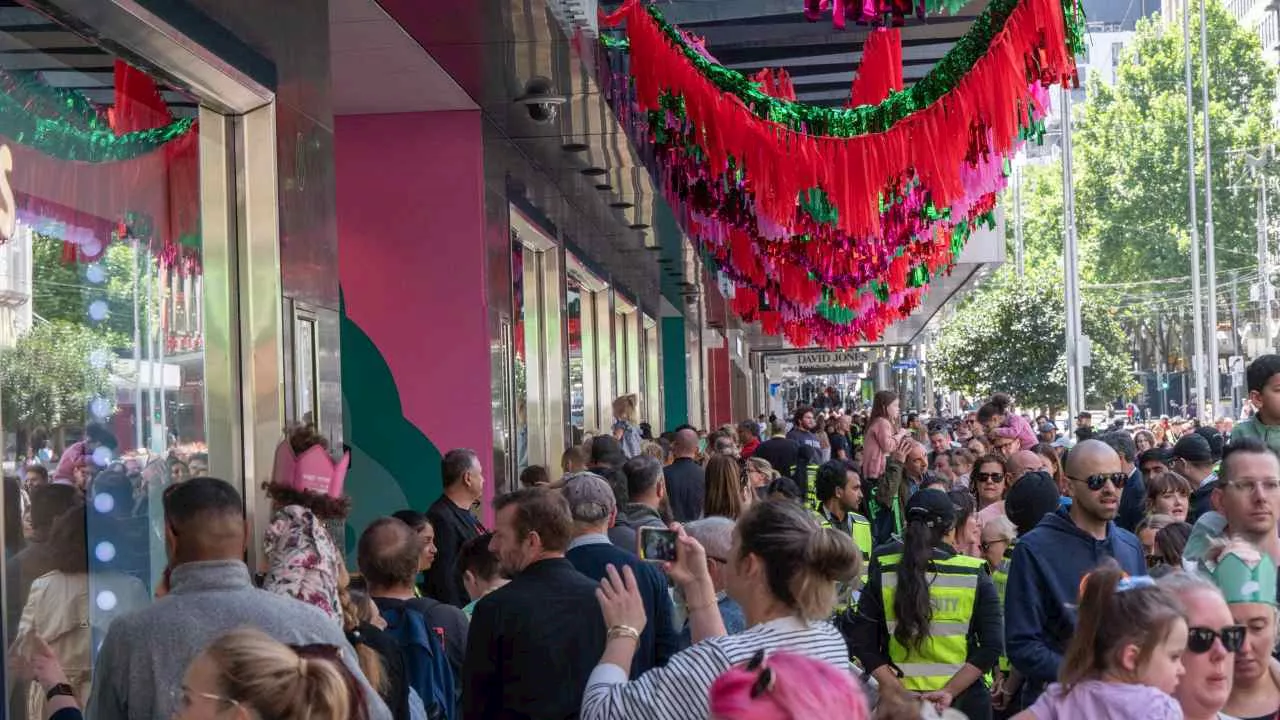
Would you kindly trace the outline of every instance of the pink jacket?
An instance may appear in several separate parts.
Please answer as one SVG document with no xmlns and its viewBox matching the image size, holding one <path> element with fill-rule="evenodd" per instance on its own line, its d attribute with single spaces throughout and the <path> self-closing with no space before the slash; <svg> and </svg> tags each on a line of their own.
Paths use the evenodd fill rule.
<svg viewBox="0 0 1280 720">
<path fill-rule="evenodd" d="M 862 475 L 863 479 L 874 478 L 879 478 L 884 474 L 887 456 L 894 450 L 894 431 L 890 422 L 884 418 L 876 418 L 870 422 L 864 440 L 862 466 Z"/>
<path fill-rule="evenodd" d="M 996 429 L 995 432 L 999 437 L 1012 438 L 1019 440 L 1021 450 L 1029 450 L 1038 443 L 1037 437 L 1028 420 L 1020 414 L 1011 413 L 1006 416 L 1004 424 Z"/>
</svg>

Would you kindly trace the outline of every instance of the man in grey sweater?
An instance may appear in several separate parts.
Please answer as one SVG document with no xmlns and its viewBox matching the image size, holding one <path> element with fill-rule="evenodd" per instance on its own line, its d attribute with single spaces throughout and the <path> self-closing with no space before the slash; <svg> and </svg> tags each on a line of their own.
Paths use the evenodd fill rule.
<svg viewBox="0 0 1280 720">
<path fill-rule="evenodd" d="M 98 720 L 146 720 L 174 717 L 181 697 L 182 680 L 189 663 L 213 640 L 230 631 L 245 627 L 257 628 L 287 645 L 328 644 L 343 648 L 342 658 L 363 686 L 371 720 L 390 720 L 391 715 L 383 701 L 368 685 L 340 626 L 318 609 L 294 599 L 255 588 L 243 559 L 247 537 L 243 503 L 237 491 L 221 479 L 197 478 L 173 487 L 164 498 L 167 544 L 171 569 L 168 594 L 148 607 L 120 617 L 111 624 L 99 652 L 86 716 Z"/>
</svg>

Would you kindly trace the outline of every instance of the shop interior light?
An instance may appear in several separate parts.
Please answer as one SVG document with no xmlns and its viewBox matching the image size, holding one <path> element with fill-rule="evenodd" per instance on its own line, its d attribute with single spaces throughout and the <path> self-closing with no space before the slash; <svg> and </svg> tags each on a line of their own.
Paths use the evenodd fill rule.
<svg viewBox="0 0 1280 720">
<path fill-rule="evenodd" d="M 617 201 L 610 204 L 610 207 L 617 209 L 628 209 L 634 207 L 633 203 L 625 201 Z"/>
<path fill-rule="evenodd" d="M 580 171 L 584 175 L 590 177 L 596 177 L 605 175 L 608 173 L 608 169 L 593 166 L 591 167 L 587 167 Z"/>
</svg>

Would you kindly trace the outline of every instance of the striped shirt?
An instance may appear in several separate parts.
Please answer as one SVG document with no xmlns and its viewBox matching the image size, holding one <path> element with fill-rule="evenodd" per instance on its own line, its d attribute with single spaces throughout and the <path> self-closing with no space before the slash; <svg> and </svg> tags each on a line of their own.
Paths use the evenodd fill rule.
<svg viewBox="0 0 1280 720">
<path fill-rule="evenodd" d="M 747 662 L 759 650 L 792 652 L 828 662 L 835 666 L 851 670 L 845 640 L 828 621 L 807 623 L 792 616 L 757 625 L 739 634 L 709 638 L 674 655 L 665 666 L 652 669 L 629 683 L 627 673 L 616 665 L 599 664 L 587 682 L 580 720 L 703 720 L 709 717 L 709 691 L 714 680 L 731 667 Z"/>
</svg>

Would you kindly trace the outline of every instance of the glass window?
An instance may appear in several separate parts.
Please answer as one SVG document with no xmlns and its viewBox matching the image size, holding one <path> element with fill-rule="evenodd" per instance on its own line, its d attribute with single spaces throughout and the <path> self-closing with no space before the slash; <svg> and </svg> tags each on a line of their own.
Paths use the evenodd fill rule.
<svg viewBox="0 0 1280 720">
<path fill-rule="evenodd" d="M 580 283 L 572 274 L 566 278 L 566 318 L 568 341 L 568 373 L 570 408 L 571 444 L 576 445 L 581 443 L 585 429 L 585 400 L 583 350 L 583 314 L 582 309 L 584 293 Z"/>
<path fill-rule="evenodd" d="M 205 358 L 197 103 L 182 92 L 129 66 L 30 9 L 6 7 L 0 27 L 0 342 L 0 422 L 6 490 L 4 551 L 11 578 L 4 597 L 6 646 L 34 632 L 51 644 L 81 699 L 88 696 L 95 651 L 112 619 L 148 603 L 166 568 L 161 498 L 165 486 L 207 472 Z M 8 718 L 42 718 L 43 691 L 17 682 L 12 685 Z"/>
</svg>

